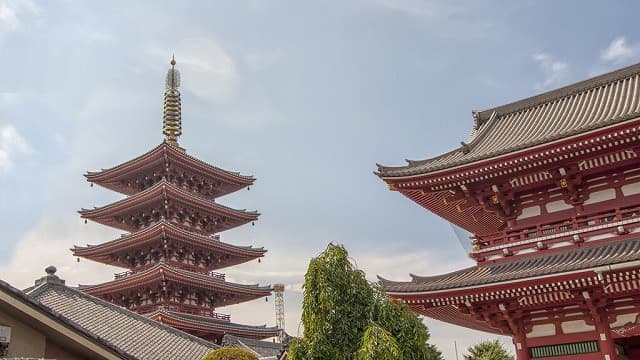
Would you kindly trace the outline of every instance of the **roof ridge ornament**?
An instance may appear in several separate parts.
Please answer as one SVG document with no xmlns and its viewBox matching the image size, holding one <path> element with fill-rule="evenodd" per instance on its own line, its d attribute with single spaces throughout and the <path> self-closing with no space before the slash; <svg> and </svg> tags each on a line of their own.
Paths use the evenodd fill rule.
<svg viewBox="0 0 640 360">
<path fill-rule="evenodd" d="M 61 285 L 65 285 L 65 280 L 61 279 L 56 275 L 55 274 L 57 270 L 55 266 L 51 265 L 45 268 L 46 275 L 40 278 L 35 280 L 35 286 L 38 286 L 46 283 L 50 284 Z"/>
<path fill-rule="evenodd" d="M 184 152 L 184 149 L 180 148 L 178 144 L 178 137 L 182 134 L 181 121 L 181 104 L 180 93 L 178 89 L 180 85 L 180 73 L 175 67 L 176 62 L 173 54 L 170 63 L 171 66 L 167 73 L 166 78 L 163 103 L 163 123 L 162 132 L 165 136 L 165 141 L 170 145 Z"/>
</svg>

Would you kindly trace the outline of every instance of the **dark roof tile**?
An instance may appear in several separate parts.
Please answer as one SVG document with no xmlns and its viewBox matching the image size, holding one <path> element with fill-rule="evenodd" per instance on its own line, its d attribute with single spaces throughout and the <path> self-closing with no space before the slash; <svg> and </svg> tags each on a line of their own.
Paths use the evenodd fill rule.
<svg viewBox="0 0 640 360">
<path fill-rule="evenodd" d="M 450 290 L 474 286 L 494 284 L 506 281 L 519 280 L 542 276 L 551 275 L 572 271 L 585 270 L 597 267 L 633 261 L 640 260 L 640 239 L 624 240 L 597 245 L 585 246 L 577 249 L 573 249 L 492 264 L 475 266 L 447 274 L 425 277 L 412 275 L 412 282 L 398 282 L 379 278 L 386 292 L 405 293 Z"/>
<path fill-rule="evenodd" d="M 467 142 L 463 147 L 430 159 L 415 161 L 408 160 L 408 165 L 395 167 L 378 166 L 378 176 L 386 178 L 421 175 L 510 153 L 625 121 L 640 116 L 640 64 L 625 68 L 520 101 L 475 113 L 475 126 Z"/>
</svg>

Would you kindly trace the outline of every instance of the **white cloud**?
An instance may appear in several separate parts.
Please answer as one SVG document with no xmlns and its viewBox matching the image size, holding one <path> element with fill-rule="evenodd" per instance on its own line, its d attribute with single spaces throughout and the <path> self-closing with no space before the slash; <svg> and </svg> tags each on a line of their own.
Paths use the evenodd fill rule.
<svg viewBox="0 0 640 360">
<path fill-rule="evenodd" d="M 185 76 L 190 80 L 183 82 L 183 87 L 197 96 L 210 100 L 222 100 L 231 96 L 236 88 L 238 77 L 235 63 L 223 48 L 217 43 L 211 40 L 203 38 L 194 38 L 182 42 L 176 50 L 176 58 L 179 67 Z"/>
<path fill-rule="evenodd" d="M 640 55 L 640 43 L 628 44 L 625 37 L 618 37 L 611 42 L 607 48 L 601 51 L 600 59 L 607 62 L 611 62 L 615 64 L 621 63 L 636 58 Z"/>
<path fill-rule="evenodd" d="M 39 11 L 38 7 L 32 0 L 0 0 L 0 29 L 5 28 L 11 30 L 16 30 L 20 26 L 21 22 L 19 15 L 21 13 L 27 12 L 32 13 Z"/>
<path fill-rule="evenodd" d="M 181 90 L 188 91 L 205 100 L 223 101 L 233 96 L 238 84 L 239 77 L 236 62 L 218 42 L 210 38 L 197 37 L 183 40 L 176 46 L 174 51 L 177 67 L 182 77 Z M 140 60 L 144 67 L 151 68 L 155 70 L 161 69 L 166 72 L 171 54 L 168 49 L 172 49 L 173 45 L 161 43 L 154 43 L 139 54 Z M 156 59 L 166 59 L 160 62 Z M 151 63 L 148 59 L 154 59 Z"/>
<path fill-rule="evenodd" d="M 535 88 L 538 90 L 542 90 L 557 86 L 566 80 L 569 68 L 568 64 L 557 59 L 552 55 L 545 53 L 538 53 L 533 55 L 532 59 L 537 63 L 544 76 L 544 80 L 535 84 Z"/>
<path fill-rule="evenodd" d="M 16 15 L 16 10 L 10 6 L 8 2 L 0 2 L 0 22 L 9 28 L 14 29 L 18 27 L 19 21 Z"/>
<path fill-rule="evenodd" d="M 8 171 L 12 166 L 12 157 L 15 155 L 31 154 L 32 149 L 25 139 L 20 135 L 15 127 L 11 124 L 7 124 L 5 125 L 0 125 L 0 171 Z"/>
<path fill-rule="evenodd" d="M 58 270 L 57 275 L 66 280 L 68 285 L 85 284 L 92 284 L 112 280 L 114 272 L 119 272 L 124 270 L 86 260 L 76 261 L 69 249 L 74 245 L 84 245 L 88 242 L 95 244 L 115 238 L 113 231 L 102 226 L 96 225 L 84 225 L 79 217 L 71 215 L 67 216 L 50 215 L 43 218 L 19 240 L 9 261 L 4 265 L 0 267 L 0 278 L 19 288 L 24 288 L 33 285 L 34 280 L 44 275 L 44 268 L 50 265 L 56 266 Z"/>
</svg>

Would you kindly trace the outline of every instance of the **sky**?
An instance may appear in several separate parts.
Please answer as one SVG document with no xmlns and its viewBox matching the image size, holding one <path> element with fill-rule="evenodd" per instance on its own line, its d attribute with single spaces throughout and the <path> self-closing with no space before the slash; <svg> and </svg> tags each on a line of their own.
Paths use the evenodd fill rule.
<svg viewBox="0 0 640 360">
<path fill-rule="evenodd" d="M 123 197 L 100 187 L 90 187 L 82 175 L 87 171 L 111 167 L 146 152 L 161 142 L 162 93 L 168 62 L 173 52 L 182 75 L 183 135 L 179 141 L 189 154 L 226 169 L 257 177 L 254 187 L 221 198 L 218 202 L 233 207 L 259 210 L 262 215 L 255 226 L 246 226 L 222 233 L 222 242 L 266 247 L 266 258 L 223 270 L 233 282 L 266 284 L 285 283 L 286 332 L 299 336 L 303 278 L 309 259 L 319 254 L 329 242 L 344 244 L 357 266 L 373 281 L 379 275 L 392 280 L 409 280 L 409 274 L 435 275 L 473 265 L 449 224 L 388 188 L 373 173 L 376 163 L 399 166 L 406 159 L 426 159 L 458 147 L 472 129 L 471 111 L 497 106 L 637 62 L 640 58 L 640 36 L 636 23 L 640 5 L 632 1 L 467 1 L 373 0 L 281 1 L 269 0 L 205 1 L 60 1 L 0 0 L 0 219 L 0 278 L 20 288 L 28 287 L 52 263 L 69 285 L 107 282 L 119 269 L 72 257 L 69 249 L 74 245 L 97 244 L 117 237 L 121 232 L 78 218 L 77 209 L 103 205 Z M 426 319 L 433 341 L 449 359 L 455 359 L 454 341 L 461 355 L 469 344 L 496 337 Z M 236 322 L 275 325 L 273 297 L 220 309 Z M 500 339 L 511 348 L 510 339 Z"/>
</svg>

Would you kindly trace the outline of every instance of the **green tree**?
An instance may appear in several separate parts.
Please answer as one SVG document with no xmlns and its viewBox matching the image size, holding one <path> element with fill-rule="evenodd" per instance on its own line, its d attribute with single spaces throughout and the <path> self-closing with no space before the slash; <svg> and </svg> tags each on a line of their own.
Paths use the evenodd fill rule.
<svg viewBox="0 0 640 360">
<path fill-rule="evenodd" d="M 443 355 L 442 352 L 434 345 L 430 344 L 428 345 L 430 349 L 429 360 L 445 360 Z"/>
<path fill-rule="evenodd" d="M 248 350 L 240 348 L 229 347 L 223 348 L 212 351 L 200 360 L 258 360 L 258 358 L 255 354 Z"/>
<path fill-rule="evenodd" d="M 468 348 L 469 354 L 465 354 L 464 357 L 465 360 L 514 360 L 514 356 L 506 350 L 498 340 L 491 341 L 484 341 L 474 345 Z"/>
<path fill-rule="evenodd" d="M 428 331 L 417 315 L 410 311 L 406 305 L 390 300 L 379 286 L 370 284 L 366 279 L 364 273 L 356 268 L 349 259 L 347 251 L 341 246 L 329 244 L 325 251 L 317 257 L 311 260 L 305 277 L 302 321 L 304 328 L 304 336 L 289 343 L 289 358 L 293 360 L 310 360 L 333 359 L 337 360 L 368 359 L 438 360 L 438 354 L 427 343 L 429 336 Z"/>
<path fill-rule="evenodd" d="M 358 349 L 356 359 L 359 360 L 395 360 L 400 358 L 400 349 L 396 338 L 389 332 L 375 323 L 371 323 L 365 330 L 361 343 L 361 347 Z"/>
</svg>

